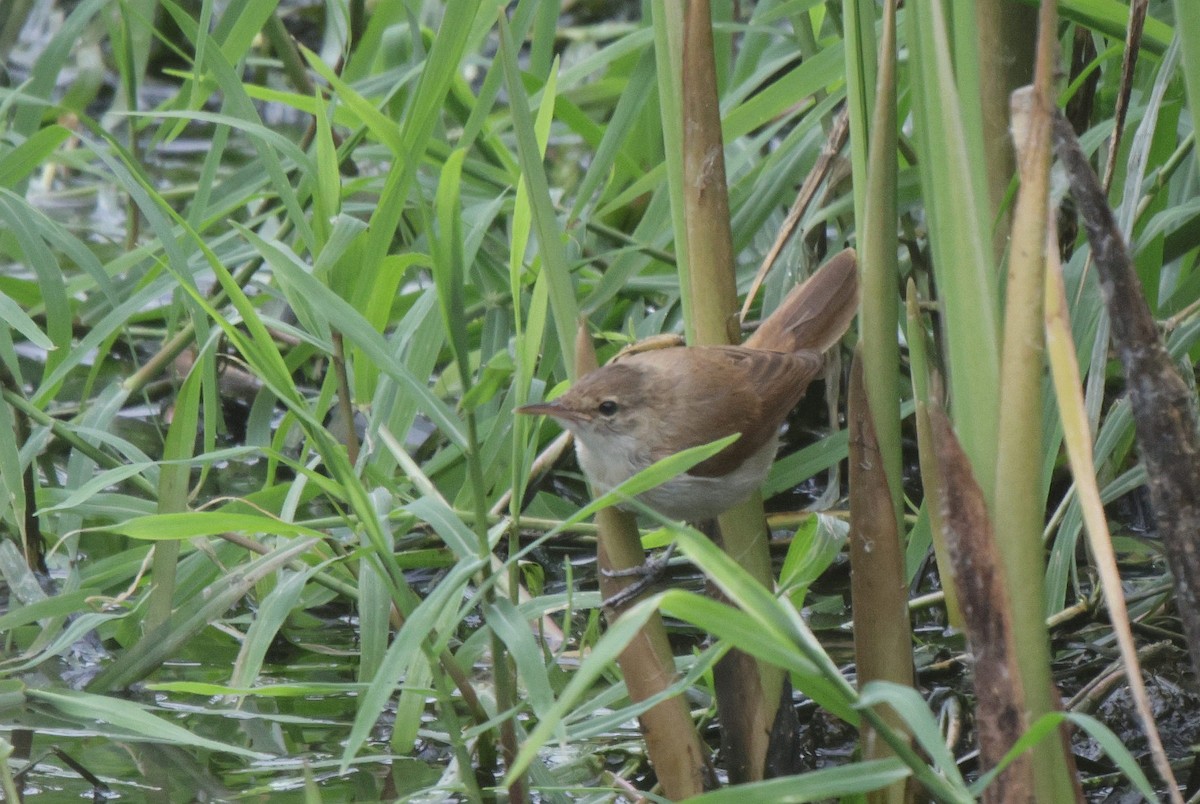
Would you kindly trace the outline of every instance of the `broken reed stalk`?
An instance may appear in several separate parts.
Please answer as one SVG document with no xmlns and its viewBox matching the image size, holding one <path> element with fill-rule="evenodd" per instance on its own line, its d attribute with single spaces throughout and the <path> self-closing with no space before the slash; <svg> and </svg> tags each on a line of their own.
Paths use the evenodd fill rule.
<svg viewBox="0 0 1200 804">
<path fill-rule="evenodd" d="M 1163 344 L 1128 251 L 1102 189 L 1068 121 L 1060 113 L 1055 116 L 1053 133 L 1056 152 L 1068 175 L 1071 190 L 1086 231 L 1110 318 L 1113 348 L 1124 369 L 1139 449 L 1146 471 L 1155 518 L 1174 579 L 1177 606 L 1194 668 L 1200 673 L 1200 544 L 1194 536 L 1200 531 L 1200 450 L 1194 406 L 1194 390 L 1181 378 Z"/>
<path fill-rule="evenodd" d="M 970 463 L 940 403 L 931 400 L 928 410 L 933 459 L 930 463 L 939 493 L 938 508 L 958 589 L 958 597 L 974 664 L 973 682 L 977 701 L 976 717 L 982 769 L 995 768 L 1029 725 L 1023 706 L 1025 695 L 1016 657 L 1017 647 L 1007 586 L 1004 579 L 1002 565 L 985 500 Z M 984 792 L 986 802 L 1032 801 L 1034 782 L 1030 753 L 1026 753 L 1012 762 Z"/>
<path fill-rule="evenodd" d="M 707 748 L 699 736 L 685 698 L 678 695 L 656 704 L 638 717 L 645 741 L 646 750 L 664 794 L 671 800 L 685 799 L 718 786 Z M 676 680 L 674 655 L 660 614 L 655 612 L 617 658 L 631 700 L 636 703 L 658 695 Z M 629 577 L 619 577 L 612 572 L 643 566 L 645 555 L 634 515 L 615 508 L 606 508 L 597 513 L 597 554 L 601 594 L 605 600 L 611 599 L 635 581 Z M 597 368 L 597 359 L 586 325 L 581 322 L 576 339 L 576 376 L 582 376 Z M 635 601 L 605 609 L 606 619 L 612 622 Z"/>
</svg>

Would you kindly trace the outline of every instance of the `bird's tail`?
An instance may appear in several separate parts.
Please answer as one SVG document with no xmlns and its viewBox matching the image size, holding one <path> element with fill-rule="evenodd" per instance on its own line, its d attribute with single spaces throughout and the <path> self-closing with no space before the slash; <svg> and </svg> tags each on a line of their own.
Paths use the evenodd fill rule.
<svg viewBox="0 0 1200 804">
<path fill-rule="evenodd" d="M 793 290 L 776 309 L 744 343 L 749 347 L 785 352 L 795 352 L 805 350 L 824 351 L 838 341 L 847 330 L 857 311 L 858 301 L 858 283 L 856 253 L 854 249 L 847 248 L 834 256 L 804 283 Z"/>
</svg>

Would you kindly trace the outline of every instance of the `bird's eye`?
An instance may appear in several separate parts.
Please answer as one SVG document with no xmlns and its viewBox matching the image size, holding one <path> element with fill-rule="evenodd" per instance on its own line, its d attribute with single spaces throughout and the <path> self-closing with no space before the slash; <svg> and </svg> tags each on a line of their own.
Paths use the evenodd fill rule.
<svg viewBox="0 0 1200 804">
<path fill-rule="evenodd" d="M 612 416 L 618 411 L 619 405 L 613 400 L 609 399 L 601 402 L 598 407 L 599 413 L 605 416 Z"/>
</svg>

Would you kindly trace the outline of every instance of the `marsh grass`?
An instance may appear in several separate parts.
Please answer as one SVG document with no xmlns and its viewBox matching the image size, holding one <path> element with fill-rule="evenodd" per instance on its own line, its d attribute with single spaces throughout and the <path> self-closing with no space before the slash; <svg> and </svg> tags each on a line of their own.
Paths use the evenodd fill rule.
<svg viewBox="0 0 1200 804">
<path fill-rule="evenodd" d="M 548 478 L 530 478 L 536 455 L 557 433 L 512 413 L 521 403 L 549 396 L 574 374 L 577 324 L 586 318 L 603 361 L 627 341 L 686 327 L 677 271 L 681 155 L 667 148 L 681 100 L 663 79 L 671 31 L 631 6 L 602 21 L 530 0 L 505 10 L 473 0 L 431 4 L 232 5 L 89 1 L 14 5 L 0 35 L 0 361 L 0 426 L 18 437 L 0 440 L 1 591 L 0 736 L 16 749 L 0 772 L 5 788 L 76 795 L 99 785 L 119 794 L 323 800 L 510 796 L 594 800 L 654 781 L 632 719 L 655 701 L 632 703 L 613 662 L 641 624 L 658 609 L 672 618 L 680 692 L 703 727 L 712 721 L 712 665 L 732 646 L 788 671 L 797 694 L 849 723 L 872 722 L 896 754 L 763 784 L 760 795 L 849 796 L 913 778 L 941 800 L 970 800 L 983 790 L 969 735 L 948 746 L 929 706 L 913 689 L 883 683 L 857 691 L 828 653 L 848 612 L 821 574 L 838 575 L 843 526 L 809 516 L 788 527 L 778 598 L 702 539 L 672 523 L 645 534 L 648 546 L 674 538 L 731 600 L 730 606 L 672 588 L 604 627 L 595 593 L 572 583 L 586 545 L 563 560 L 559 546 L 590 516 L 568 458 Z M 850 243 L 900 257 L 871 287 L 896 294 L 911 279 L 905 345 L 921 340 L 918 385 L 944 377 L 959 438 L 986 496 L 994 492 L 1003 282 L 1008 209 L 991 209 L 983 158 L 991 148 L 966 96 L 969 20 L 916 0 L 898 11 L 894 117 L 877 117 L 875 3 L 829 3 L 714 4 L 714 36 L 737 284 L 745 292 L 851 91 L 852 147 L 801 218 L 754 311 L 767 311 L 826 254 Z M 1197 26 L 1182 0 L 1150 9 L 1110 194 L 1173 357 L 1189 377 L 1200 339 L 1196 160 Z M 1063 242 L 1066 298 L 1091 421 L 1101 500 L 1136 500 L 1143 480 L 1085 241 Z M 1053 394 L 1043 378 L 1045 423 L 1022 438 L 1040 469 L 1033 506 L 1047 553 L 1022 582 L 1044 582 L 1045 618 L 1097 613 L 1088 555 L 1077 545 L 1084 518 L 1060 453 Z M 1128 10 L 1113 2 L 1064 1 L 1056 37 L 1065 54 L 1086 38 L 1096 51 L 1060 90 L 1059 99 L 1093 93 L 1080 140 L 1104 169 Z M 1163 674 L 1186 665 L 1155 540 L 1127 527 L 1115 541 L 1121 559 L 1144 564 L 1125 581 L 1131 612 L 1149 635 L 1174 639 Z M 1136 760 L 1099 718 L 1072 711 L 1035 720 L 1020 749 L 1069 720 L 1112 758 L 1101 784 L 1153 793 Z M 825 435 L 778 460 L 764 493 L 785 493 L 847 456 L 846 433 L 796 419 Z M 1108 654 L 1110 630 L 1094 626 L 1081 645 L 1067 627 L 1051 631 L 1055 680 L 1073 692 Z M 924 566 L 929 513 L 907 478 L 898 523 L 912 530 L 906 581 L 919 593 L 938 586 Z M 907 390 L 895 402 L 891 441 L 913 432 Z M 872 175 L 868 144 L 896 157 L 894 182 Z M 959 643 L 937 637 L 937 651 L 917 650 L 918 677 Z M 896 303 L 875 313 L 872 333 L 896 329 Z M 896 129 L 868 141 L 867 114 Z M 874 713 L 886 702 L 909 737 Z M 855 227 L 884 215 L 883 233 Z M 680 471 L 677 459 L 641 481 Z"/>
</svg>

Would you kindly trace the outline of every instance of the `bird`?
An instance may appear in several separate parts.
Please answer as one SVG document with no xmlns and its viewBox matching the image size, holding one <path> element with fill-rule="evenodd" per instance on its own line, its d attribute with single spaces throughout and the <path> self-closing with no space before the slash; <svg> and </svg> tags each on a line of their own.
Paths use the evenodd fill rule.
<svg viewBox="0 0 1200 804">
<path fill-rule="evenodd" d="M 830 259 L 805 282 L 794 289 L 741 346 L 677 346 L 625 354 L 583 377 L 556 400 L 521 406 L 518 413 L 549 416 L 573 434 L 579 465 L 597 492 L 605 493 L 657 461 L 688 448 L 704 445 L 736 433 L 740 438 L 682 474 L 636 496 L 638 501 L 669 519 L 696 521 L 710 520 L 746 499 L 762 486 L 776 455 L 780 427 L 824 365 L 823 353 L 841 339 L 856 314 L 858 302 L 857 259 L 853 249 L 847 248 Z"/>
</svg>

